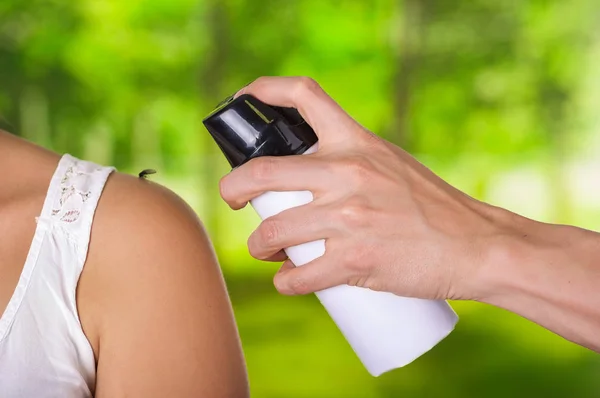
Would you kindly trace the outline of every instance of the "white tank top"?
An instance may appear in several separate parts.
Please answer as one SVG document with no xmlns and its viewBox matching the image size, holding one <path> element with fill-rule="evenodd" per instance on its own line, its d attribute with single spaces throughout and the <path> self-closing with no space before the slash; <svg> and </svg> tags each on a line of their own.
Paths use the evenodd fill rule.
<svg viewBox="0 0 600 398">
<path fill-rule="evenodd" d="M 91 397 L 95 388 L 95 360 L 93 351 L 82 329 L 76 305 L 76 290 L 79 278 L 86 259 L 94 213 L 107 178 L 113 169 L 99 166 L 64 155 L 61 159 L 52 179 L 41 213 L 37 220 L 36 231 L 17 286 L 0 320 L 0 398 L 25 397 L 45 398 L 66 397 Z"/>
</svg>

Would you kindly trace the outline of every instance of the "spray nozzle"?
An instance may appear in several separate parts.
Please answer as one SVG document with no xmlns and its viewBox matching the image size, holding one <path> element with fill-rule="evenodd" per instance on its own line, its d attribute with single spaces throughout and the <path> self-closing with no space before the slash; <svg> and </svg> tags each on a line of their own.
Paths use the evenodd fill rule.
<svg viewBox="0 0 600 398">
<path fill-rule="evenodd" d="M 226 157 L 233 168 L 238 167 L 253 158 L 263 156 L 280 156 L 301 154 L 317 142 L 317 137 L 313 130 L 304 120 L 296 109 L 271 106 L 260 101 L 251 95 L 243 94 L 236 98 L 229 97 L 220 103 L 203 121 L 205 126 Z"/>
</svg>

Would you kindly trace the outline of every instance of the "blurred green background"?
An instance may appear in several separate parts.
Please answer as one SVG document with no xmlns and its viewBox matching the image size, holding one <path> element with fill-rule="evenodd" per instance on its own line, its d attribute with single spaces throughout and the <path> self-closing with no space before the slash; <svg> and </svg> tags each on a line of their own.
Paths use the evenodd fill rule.
<svg viewBox="0 0 600 398">
<path fill-rule="evenodd" d="M 0 0 L 0 111 L 2 127 L 47 147 L 135 173 L 146 167 L 160 171 L 153 179 L 168 186 L 191 203 L 204 220 L 218 252 L 226 276 L 245 349 L 253 395 L 260 398 L 351 397 L 600 397 L 600 357 L 506 311 L 472 303 L 453 303 L 461 318 L 457 330 L 434 350 L 407 367 L 376 378 L 369 376 L 315 297 L 280 297 L 271 285 L 271 277 L 278 266 L 251 260 L 245 241 L 260 220 L 250 209 L 231 212 L 218 197 L 218 179 L 229 171 L 226 163 L 201 125 L 201 120 L 220 100 L 260 75 L 311 75 L 366 127 L 410 151 L 436 172 L 471 195 L 539 220 L 574 224 L 600 230 L 600 3 L 596 0 L 547 1 L 471 0 L 379 0 L 375 1 L 291 0 Z"/>
</svg>

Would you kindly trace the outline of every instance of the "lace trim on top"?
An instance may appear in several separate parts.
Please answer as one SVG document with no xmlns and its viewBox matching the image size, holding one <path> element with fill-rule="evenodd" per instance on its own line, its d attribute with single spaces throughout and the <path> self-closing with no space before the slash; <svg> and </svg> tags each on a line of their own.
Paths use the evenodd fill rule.
<svg viewBox="0 0 600 398">
<path fill-rule="evenodd" d="M 92 195 L 92 191 L 88 189 L 85 177 L 97 172 L 102 171 L 102 167 L 96 167 L 90 170 L 84 170 L 79 168 L 79 162 L 75 161 L 74 164 L 68 167 L 60 181 L 60 196 L 58 202 L 54 204 L 55 206 L 51 211 L 52 217 L 66 223 L 73 223 L 78 220 L 81 215 L 81 204 L 86 202 Z"/>
</svg>

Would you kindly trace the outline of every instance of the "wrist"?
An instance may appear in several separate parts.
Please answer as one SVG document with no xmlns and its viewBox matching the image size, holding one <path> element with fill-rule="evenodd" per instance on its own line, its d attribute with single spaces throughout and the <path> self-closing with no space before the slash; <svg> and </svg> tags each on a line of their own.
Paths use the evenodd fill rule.
<svg viewBox="0 0 600 398">
<path fill-rule="evenodd" d="M 476 262 L 472 268 L 467 299 L 492 304 L 499 302 L 503 297 L 516 294 L 521 289 L 528 272 L 526 265 L 531 263 L 529 259 L 544 256 L 543 252 L 545 245 L 540 237 L 544 237 L 547 224 L 540 223 L 523 217 L 504 209 L 485 204 L 484 217 L 489 223 L 485 233 L 478 238 Z"/>
<path fill-rule="evenodd" d="M 580 261 L 581 256 L 586 256 L 591 246 L 597 246 L 598 240 L 597 234 L 576 227 L 543 223 L 528 219 L 503 209 L 494 208 L 495 232 L 490 235 L 482 252 L 482 263 L 475 279 L 474 300 L 509 309 L 513 306 L 513 301 L 541 298 L 549 299 L 547 289 L 549 283 L 558 287 L 561 275 L 571 263 Z"/>
</svg>

